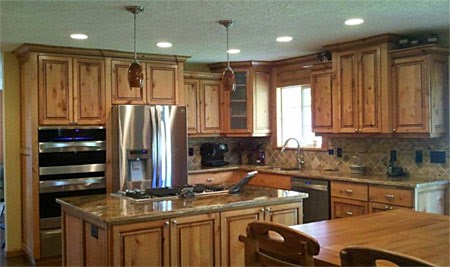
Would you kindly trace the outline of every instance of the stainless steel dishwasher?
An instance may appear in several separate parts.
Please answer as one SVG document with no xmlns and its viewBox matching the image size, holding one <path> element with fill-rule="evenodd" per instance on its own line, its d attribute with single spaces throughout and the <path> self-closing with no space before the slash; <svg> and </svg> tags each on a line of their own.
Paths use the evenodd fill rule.
<svg viewBox="0 0 450 267">
<path fill-rule="evenodd" d="M 309 197 L 303 200 L 303 223 L 313 222 L 317 221 L 326 220 L 330 219 L 330 198 L 329 181 L 323 180 L 319 180 L 296 177 L 291 177 L 291 190 L 295 191 L 308 193 Z"/>
</svg>

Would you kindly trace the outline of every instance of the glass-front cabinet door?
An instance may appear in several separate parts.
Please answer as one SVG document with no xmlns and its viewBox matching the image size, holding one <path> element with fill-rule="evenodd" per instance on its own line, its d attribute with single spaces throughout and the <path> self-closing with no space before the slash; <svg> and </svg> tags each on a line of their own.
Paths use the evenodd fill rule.
<svg viewBox="0 0 450 267">
<path fill-rule="evenodd" d="M 236 90 L 229 92 L 225 92 L 225 103 L 227 111 L 224 113 L 229 115 L 225 118 L 226 127 L 225 131 L 228 133 L 251 133 L 251 125 L 249 125 L 251 117 L 251 105 L 249 108 L 249 104 L 251 104 L 251 93 L 249 81 L 249 70 L 235 70 L 236 84 Z"/>
</svg>

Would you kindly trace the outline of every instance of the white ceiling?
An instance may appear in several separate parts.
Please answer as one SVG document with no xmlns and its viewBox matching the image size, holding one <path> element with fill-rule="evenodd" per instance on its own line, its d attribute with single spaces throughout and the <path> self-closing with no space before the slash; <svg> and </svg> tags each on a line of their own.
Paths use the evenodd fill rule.
<svg viewBox="0 0 450 267">
<path fill-rule="evenodd" d="M 432 33 L 438 34 L 441 43 L 448 46 L 450 7 L 450 0 L 257 0 L 173 0 L 121 1 L 98 0 L 94 1 L 66 0 L 53 1 L 47 0 L 24 1 L 16 0 L 0 0 L 1 34 L 1 51 L 11 51 L 23 42 L 64 46 L 109 49 L 127 51 L 133 51 L 133 15 L 124 10 L 125 5 L 144 5 L 145 11 L 137 16 L 137 52 L 185 55 L 190 56 L 188 63 L 209 63 L 226 61 L 226 30 L 216 22 L 223 19 L 233 19 L 237 21 L 230 31 L 230 48 L 239 48 L 242 53 L 230 56 L 230 61 L 253 60 L 276 60 L 319 52 L 324 45 L 385 33 L 393 33 L 405 35 L 422 36 Z M 366 22 L 360 26 L 348 27 L 343 24 L 344 20 L 353 17 L 362 17 Z M 88 40 L 78 41 L 72 40 L 69 35 L 75 32 L 82 32 L 89 36 Z M 295 38 L 291 43 L 276 43 L 275 38 L 282 35 L 290 35 Z M 167 49 L 162 49 L 155 46 L 157 41 L 171 41 L 174 47 Z"/>
</svg>

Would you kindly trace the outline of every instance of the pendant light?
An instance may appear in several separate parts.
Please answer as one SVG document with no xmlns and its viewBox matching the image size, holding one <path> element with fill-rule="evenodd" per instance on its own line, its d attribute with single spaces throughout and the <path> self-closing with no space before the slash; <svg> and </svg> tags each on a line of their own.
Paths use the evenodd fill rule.
<svg viewBox="0 0 450 267">
<path fill-rule="evenodd" d="M 131 89 L 137 87 L 142 89 L 143 87 L 143 72 L 142 68 L 137 59 L 136 44 L 136 15 L 139 13 L 144 11 L 144 7 L 142 6 L 128 6 L 127 5 L 126 10 L 131 13 L 134 14 L 134 60 L 130 65 L 128 69 L 128 80 L 130 88 Z"/>
<path fill-rule="evenodd" d="M 236 89 L 236 79 L 234 73 L 234 72 L 230 66 L 229 57 L 229 52 L 228 54 L 229 48 L 229 35 L 228 37 L 229 28 L 234 24 L 234 20 L 220 20 L 219 23 L 225 27 L 226 27 L 227 39 L 226 38 L 227 44 L 227 66 L 223 73 L 222 78 L 222 84 L 225 91 L 235 91 Z"/>
</svg>

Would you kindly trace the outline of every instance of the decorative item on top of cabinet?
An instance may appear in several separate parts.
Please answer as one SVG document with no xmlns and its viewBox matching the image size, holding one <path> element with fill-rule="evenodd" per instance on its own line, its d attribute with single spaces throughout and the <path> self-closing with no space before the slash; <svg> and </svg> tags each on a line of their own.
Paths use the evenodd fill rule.
<svg viewBox="0 0 450 267">
<path fill-rule="evenodd" d="M 269 91 L 271 84 L 271 68 L 270 63 L 262 62 L 249 61 L 247 62 L 235 62 L 231 64 L 236 76 L 236 90 L 233 92 L 222 92 L 223 114 L 223 132 L 228 136 L 267 136 L 271 134 L 269 115 Z M 227 63 L 218 63 L 207 66 L 214 72 L 218 72 L 222 73 Z"/>
<path fill-rule="evenodd" d="M 130 89 L 128 82 L 128 68 L 132 61 L 133 60 L 121 60 L 115 59 L 111 61 L 112 79 L 111 87 L 112 86 L 111 96 L 112 104 L 177 104 L 177 100 L 179 76 L 179 65 L 170 63 L 159 64 L 148 61 L 140 61 L 141 66 L 147 71 L 144 74 L 144 81 L 143 88 L 134 88 Z"/>
<path fill-rule="evenodd" d="M 312 124 L 313 132 L 318 133 L 333 133 L 333 88 L 332 65 L 331 61 L 326 63 L 322 63 L 313 65 L 311 69 L 312 109 Z"/>
<path fill-rule="evenodd" d="M 403 137 L 413 137 L 417 136 L 430 137 L 436 137 L 441 136 L 448 131 L 448 96 L 449 92 L 448 81 L 448 61 L 449 49 L 434 44 L 422 46 L 390 51 L 392 62 L 391 74 L 392 78 L 393 104 L 393 125 L 392 132 L 399 134 L 408 134 Z"/>
<path fill-rule="evenodd" d="M 76 58 L 65 56 L 38 56 L 39 74 L 39 125 L 76 125 L 105 124 L 105 107 L 106 103 L 105 92 L 105 71 L 103 59 L 96 59 Z"/>
<path fill-rule="evenodd" d="M 339 133 L 391 133 L 390 98 L 388 76 L 389 67 L 388 60 L 388 51 L 392 49 L 400 36 L 389 34 L 384 34 L 363 39 L 342 43 L 324 46 L 326 50 L 332 51 L 333 73 L 334 80 L 333 89 L 333 113 L 334 132 Z"/>
<path fill-rule="evenodd" d="M 191 136 L 219 135 L 221 132 L 221 104 L 220 100 L 221 90 L 221 74 L 216 73 L 184 72 L 184 88 L 185 102 L 188 112 L 188 134 Z"/>
</svg>

